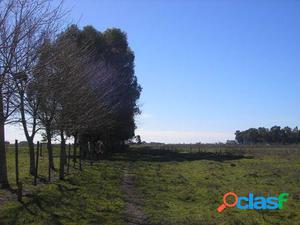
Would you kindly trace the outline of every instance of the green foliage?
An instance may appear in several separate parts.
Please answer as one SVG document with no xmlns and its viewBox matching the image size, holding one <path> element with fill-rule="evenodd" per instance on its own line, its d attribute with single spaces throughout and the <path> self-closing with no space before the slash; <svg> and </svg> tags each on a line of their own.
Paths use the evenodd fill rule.
<svg viewBox="0 0 300 225">
<path fill-rule="evenodd" d="M 130 48 L 127 39 L 127 35 L 119 29 L 108 29 L 103 32 L 97 31 L 94 27 L 90 26 L 85 27 L 81 30 L 77 26 L 73 25 L 61 33 L 57 39 L 51 42 L 46 42 L 41 51 L 39 61 L 41 70 L 36 73 L 32 93 L 37 92 L 37 98 L 41 102 L 40 113 L 42 118 L 41 120 L 45 128 L 49 123 L 52 130 L 63 130 L 68 136 L 77 134 L 81 143 L 86 141 L 95 142 L 101 140 L 108 147 L 114 144 L 118 144 L 134 136 L 135 125 L 134 116 L 140 112 L 137 102 L 140 96 L 141 86 L 138 84 L 134 69 L 134 53 Z M 54 108 L 54 115 L 44 122 L 44 115 L 51 115 Z"/>
<path fill-rule="evenodd" d="M 274 126 L 269 129 L 262 127 L 257 128 L 259 129 L 253 128 L 251 128 L 247 130 L 243 131 L 236 131 L 235 136 L 236 134 L 236 139 L 238 143 L 245 144 L 268 143 L 284 143 L 282 144 L 291 143 L 299 143 L 300 141 L 300 132 L 296 126 L 293 130 L 289 127 L 286 127 L 282 128 L 279 126 Z"/>
</svg>

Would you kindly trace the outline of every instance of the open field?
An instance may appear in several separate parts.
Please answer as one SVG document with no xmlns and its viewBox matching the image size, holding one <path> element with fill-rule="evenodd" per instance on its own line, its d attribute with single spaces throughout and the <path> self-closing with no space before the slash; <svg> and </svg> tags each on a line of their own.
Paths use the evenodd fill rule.
<svg viewBox="0 0 300 225">
<path fill-rule="evenodd" d="M 299 122 L 300 100 L 300 1 L 236 1 L 220 0 L 214 1 L 178 0 L 174 1 L 106 0 L 0 0 L 0 225 L 300 225 L 300 126 Z"/>
<path fill-rule="evenodd" d="M 23 203 L 16 202 L 15 196 L 4 191 L 0 191 L 0 224 L 125 224 L 130 223 L 129 217 L 142 213 L 145 217 L 142 222 L 146 224 L 156 225 L 209 224 L 266 224 L 300 224 L 300 146 L 242 146 L 218 146 L 214 145 L 188 146 L 172 145 L 174 146 L 132 146 L 127 153 L 114 154 L 111 158 L 97 162 L 92 167 L 85 161 L 82 172 L 72 166 L 69 174 L 63 182 L 56 179 L 49 184 L 45 181 L 47 174 L 47 157 L 40 158 L 40 184 L 35 187 L 32 183 L 33 178 L 28 175 L 28 155 L 25 148 L 21 155 L 21 172 L 20 177 L 24 184 L 24 194 Z M 240 195 L 246 195 L 250 192 L 262 196 L 275 195 L 284 192 L 289 193 L 289 199 L 282 210 L 240 210 L 236 208 L 226 209 L 221 215 L 215 210 L 221 203 L 223 194 L 232 191 Z M 13 151 L 8 151 L 9 178 L 14 190 L 14 156 Z M 124 190 L 124 172 L 129 176 L 131 184 L 126 186 L 128 190 Z M 131 209 L 128 209 L 129 194 L 132 199 Z M 54 160 L 58 169 L 58 151 Z"/>
<path fill-rule="evenodd" d="M 58 171 L 53 172 L 53 180 L 49 185 L 47 182 L 47 157 L 41 157 L 39 175 L 41 179 L 37 186 L 33 186 L 33 177 L 29 176 L 29 169 L 28 154 L 25 149 L 20 156 L 20 179 L 23 183 L 24 191 L 23 203 L 17 202 L 15 198 L 13 200 L 7 201 L 0 207 L 0 224 L 122 224 L 122 215 L 124 206 L 124 202 L 120 187 L 122 176 L 123 163 L 112 163 L 108 160 L 104 160 L 90 167 L 89 162 L 84 162 L 82 173 L 78 168 L 78 163 L 76 168 L 70 167 L 70 174 L 66 176 L 65 182 L 58 179 Z M 9 181 L 15 189 L 14 160 L 14 155 L 13 151 L 9 151 L 8 155 L 9 167 Z M 55 166 L 59 169 L 59 162 L 58 149 L 56 149 L 55 160 Z M 5 194 L 0 192 L 0 196 Z"/>
</svg>

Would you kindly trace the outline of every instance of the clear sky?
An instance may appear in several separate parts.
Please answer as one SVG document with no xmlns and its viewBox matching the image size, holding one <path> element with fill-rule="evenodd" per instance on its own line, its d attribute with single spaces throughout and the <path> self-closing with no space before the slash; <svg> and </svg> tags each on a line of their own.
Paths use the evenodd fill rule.
<svg viewBox="0 0 300 225">
<path fill-rule="evenodd" d="M 111 27 L 117 27 L 127 32 L 130 46 L 135 53 L 136 74 L 143 90 L 139 103 L 143 112 L 137 119 L 138 128 L 135 134 L 140 134 L 143 140 L 150 141 L 177 142 L 216 142 L 234 138 L 235 130 L 262 126 L 269 127 L 276 125 L 295 127 L 300 125 L 300 1 L 295 0 L 243 1 L 239 0 L 235 1 L 157 0 L 116 1 L 110 0 L 65 0 L 65 6 L 72 9 L 68 18 L 80 26 L 91 25 L 102 31 Z M 12 140 L 23 133 L 8 126 L 7 139 Z"/>
</svg>

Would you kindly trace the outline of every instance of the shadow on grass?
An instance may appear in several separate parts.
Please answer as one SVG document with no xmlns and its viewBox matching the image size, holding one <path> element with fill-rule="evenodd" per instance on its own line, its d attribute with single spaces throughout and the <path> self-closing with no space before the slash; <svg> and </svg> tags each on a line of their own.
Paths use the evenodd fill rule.
<svg viewBox="0 0 300 225">
<path fill-rule="evenodd" d="M 47 207 L 54 205 L 54 201 L 59 203 L 61 199 L 64 195 L 68 194 L 64 192 L 69 192 L 69 190 L 63 188 L 58 185 L 58 189 L 62 194 L 62 196 L 50 196 L 42 196 L 38 193 L 32 193 L 24 195 L 25 199 L 24 201 L 20 201 L 19 204 L 12 208 L 6 211 L 7 214 L 5 219 L 0 217 L 0 221 L 4 221 L 4 224 L 20 224 L 19 219 L 23 220 L 27 222 L 32 223 L 36 222 L 41 223 L 42 221 L 41 213 L 48 216 L 46 217 L 52 222 L 49 224 L 58 225 L 64 224 L 59 221 L 62 219 L 71 219 L 66 215 L 57 214 L 53 207 Z"/>
<path fill-rule="evenodd" d="M 78 176 L 74 176 L 74 182 L 72 182 L 68 179 L 45 185 L 44 187 L 26 194 L 23 197 L 23 202 L 18 202 L 14 201 L 12 205 L 1 211 L 4 215 L 0 215 L 0 224 L 51 224 L 55 225 L 70 224 L 79 224 L 84 221 L 88 224 L 106 224 L 107 220 L 113 220 L 115 211 L 108 211 L 107 204 L 102 203 L 102 199 L 105 195 L 98 199 L 96 194 L 101 186 L 99 182 L 99 177 L 93 177 L 95 173 L 85 172 Z"/>
<path fill-rule="evenodd" d="M 242 154 L 235 154 L 228 152 L 219 152 L 215 153 L 211 152 L 179 152 L 171 150 L 162 149 L 158 149 L 147 147 L 142 147 L 144 148 L 131 149 L 126 152 L 124 158 L 124 155 L 118 155 L 111 158 L 111 160 L 134 161 L 162 162 L 173 162 L 171 161 L 179 162 L 188 161 L 205 160 L 209 160 L 221 162 L 230 160 L 247 159 L 252 159 L 252 156 L 246 156 Z"/>
</svg>

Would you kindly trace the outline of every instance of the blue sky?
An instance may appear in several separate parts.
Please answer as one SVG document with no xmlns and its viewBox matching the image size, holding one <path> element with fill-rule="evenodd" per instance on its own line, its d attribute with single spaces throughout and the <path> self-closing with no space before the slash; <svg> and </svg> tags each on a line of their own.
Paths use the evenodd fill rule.
<svg viewBox="0 0 300 225">
<path fill-rule="evenodd" d="M 143 90 L 139 103 L 143 112 L 137 119 L 138 128 L 136 132 L 146 141 L 183 142 L 216 142 L 234 138 L 235 130 L 262 126 L 269 127 L 275 125 L 296 127 L 300 125 L 300 1 L 287 0 L 253 1 L 201 1 L 157 0 L 149 1 L 143 0 L 127 1 L 65 0 L 66 8 L 72 9 L 68 18 L 80 26 L 91 25 L 102 31 L 111 27 L 117 27 L 127 32 L 129 43 L 136 56 L 136 74 Z M 8 126 L 8 138 L 16 136 L 15 129 Z"/>
</svg>

